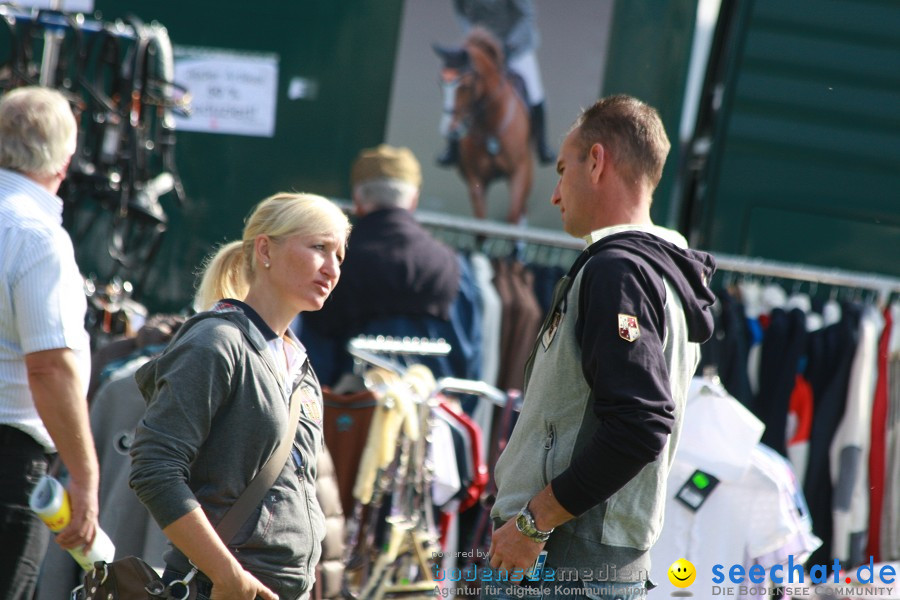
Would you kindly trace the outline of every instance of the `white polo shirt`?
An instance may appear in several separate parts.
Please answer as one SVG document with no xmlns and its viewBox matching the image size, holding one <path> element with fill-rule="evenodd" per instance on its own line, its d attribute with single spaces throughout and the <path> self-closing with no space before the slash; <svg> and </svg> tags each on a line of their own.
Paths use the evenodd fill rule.
<svg viewBox="0 0 900 600">
<path fill-rule="evenodd" d="M 70 348 L 75 354 L 85 394 L 90 378 L 90 345 L 84 322 L 87 307 L 82 278 L 76 264 L 71 238 L 62 226 L 62 201 L 25 176 L 0 168 L 0 424 L 14 426 L 29 434 L 50 451 L 55 451 L 55 446 L 36 410 L 30 391 L 24 358 L 26 354 L 53 349 Z"/>
</svg>

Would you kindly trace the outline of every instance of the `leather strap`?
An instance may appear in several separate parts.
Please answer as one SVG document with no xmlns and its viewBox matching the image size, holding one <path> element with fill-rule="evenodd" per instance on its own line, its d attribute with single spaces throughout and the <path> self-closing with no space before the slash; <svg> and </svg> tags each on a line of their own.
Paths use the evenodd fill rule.
<svg viewBox="0 0 900 600">
<path fill-rule="evenodd" d="M 302 384 L 291 395 L 289 425 L 283 438 L 266 463 L 255 476 L 215 528 L 218 535 L 226 544 L 232 539 L 274 483 L 282 470 L 288 458 L 297 429 L 300 412 L 301 403 L 299 396 L 304 393 Z M 308 358 L 303 368 L 304 377 L 309 367 Z"/>
</svg>

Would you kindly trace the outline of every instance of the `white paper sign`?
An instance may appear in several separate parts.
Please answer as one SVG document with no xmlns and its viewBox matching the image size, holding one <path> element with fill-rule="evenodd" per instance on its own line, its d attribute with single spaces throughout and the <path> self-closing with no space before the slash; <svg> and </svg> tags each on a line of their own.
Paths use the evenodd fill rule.
<svg viewBox="0 0 900 600">
<path fill-rule="evenodd" d="M 70 13 L 92 13 L 94 9 L 94 0 L 16 0 L 15 6 L 31 8 L 59 10 Z"/>
<path fill-rule="evenodd" d="M 179 130 L 264 137 L 273 137 L 275 128 L 278 75 L 278 56 L 273 54 L 247 54 L 234 51 L 181 47 L 175 47 L 175 83 L 186 87 L 191 96 L 191 115 L 187 117 L 176 116 L 176 125 Z"/>
</svg>

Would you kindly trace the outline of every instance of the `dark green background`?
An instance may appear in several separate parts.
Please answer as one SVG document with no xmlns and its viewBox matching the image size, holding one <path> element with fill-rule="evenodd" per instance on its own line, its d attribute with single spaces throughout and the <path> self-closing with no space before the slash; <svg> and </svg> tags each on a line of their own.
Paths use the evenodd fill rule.
<svg viewBox="0 0 900 600">
<path fill-rule="evenodd" d="M 900 276 L 900 16 L 900 3 L 890 0 L 809 0 L 789 2 L 741 0 L 738 14 L 736 50 L 727 62 L 730 75 L 723 96 L 725 110 L 718 128 L 710 167 L 695 205 L 696 242 L 704 247 L 729 253 L 764 257 L 784 261 Z"/>
</svg>

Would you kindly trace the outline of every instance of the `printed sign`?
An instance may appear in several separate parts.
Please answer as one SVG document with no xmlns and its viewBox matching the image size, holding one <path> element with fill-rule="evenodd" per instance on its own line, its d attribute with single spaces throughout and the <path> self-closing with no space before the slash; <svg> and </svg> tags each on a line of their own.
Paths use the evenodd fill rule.
<svg viewBox="0 0 900 600">
<path fill-rule="evenodd" d="M 278 77 L 278 56 L 273 54 L 249 54 L 232 51 L 203 48 L 175 47 L 175 82 L 187 88 L 191 96 L 191 115 L 187 117 L 176 116 L 176 125 L 179 130 L 187 131 L 267 137 L 274 136 Z"/>
<path fill-rule="evenodd" d="M 30 8 L 60 10 L 69 13 L 92 13 L 94 10 L 94 0 L 17 0 L 14 6 L 22 8 Z"/>
</svg>

